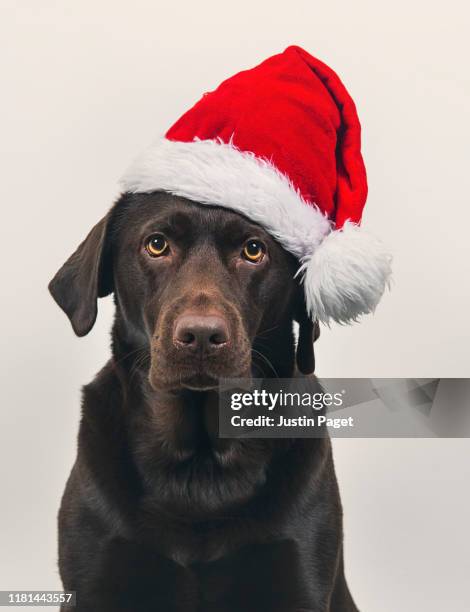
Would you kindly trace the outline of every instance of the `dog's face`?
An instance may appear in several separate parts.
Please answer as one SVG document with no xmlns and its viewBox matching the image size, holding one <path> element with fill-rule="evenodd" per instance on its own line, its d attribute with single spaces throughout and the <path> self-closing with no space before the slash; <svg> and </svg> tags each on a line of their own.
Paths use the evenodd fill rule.
<svg viewBox="0 0 470 612">
<path fill-rule="evenodd" d="M 124 315 L 140 333 L 142 342 L 148 342 L 151 352 L 150 383 L 156 388 L 174 389 L 181 386 L 200 389 L 216 386 L 220 377 L 249 375 L 251 362 L 251 343 L 258 330 L 268 325 L 273 303 L 283 311 L 292 298 L 295 263 L 270 237 L 266 232 L 239 215 L 220 208 L 205 207 L 168 196 L 139 197 L 140 202 L 128 205 L 118 221 L 114 242 L 115 290 Z"/>
<path fill-rule="evenodd" d="M 96 298 L 114 291 L 117 308 L 117 326 L 130 348 L 147 348 L 150 354 L 149 381 L 154 389 L 173 390 L 181 388 L 204 389 L 215 387 L 221 377 L 250 376 L 254 338 L 276 327 L 282 321 L 292 321 L 298 308 L 300 289 L 294 278 L 298 263 L 266 231 L 242 216 L 222 208 L 199 205 L 166 193 L 126 195 L 94 229 L 57 274 L 50 286 L 53 296 L 69 317 L 77 334 L 84 335 L 90 330 L 96 317 Z"/>
</svg>

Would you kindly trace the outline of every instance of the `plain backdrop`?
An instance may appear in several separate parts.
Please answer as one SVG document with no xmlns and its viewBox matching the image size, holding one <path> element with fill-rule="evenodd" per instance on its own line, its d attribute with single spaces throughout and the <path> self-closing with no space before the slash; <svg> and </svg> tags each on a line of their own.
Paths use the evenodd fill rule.
<svg viewBox="0 0 470 612">
<path fill-rule="evenodd" d="M 364 154 L 369 173 L 370 193 L 363 224 L 389 244 L 394 254 L 394 285 L 374 314 L 358 325 L 324 329 L 316 351 L 319 376 L 410 377 L 469 377 L 469 291 L 470 172 L 468 3 L 454 1 L 277 1 L 199 2 L 2 0 L 0 4 L 0 73 L 1 337 L 0 478 L 0 589 L 60 589 L 56 563 L 56 514 L 64 484 L 74 459 L 81 385 L 88 382 L 109 356 L 108 332 L 113 310 L 110 299 L 102 301 L 97 325 L 89 336 L 79 340 L 45 290 L 49 279 L 118 195 L 117 180 L 135 156 L 205 92 L 236 71 L 247 68 L 295 42 L 332 66 L 342 77 L 356 101 L 363 126 Z M 463 612 L 470 609 L 468 586 L 470 440 L 352 440 L 335 441 L 335 455 L 345 514 L 346 571 L 352 591 L 362 612 Z"/>
</svg>

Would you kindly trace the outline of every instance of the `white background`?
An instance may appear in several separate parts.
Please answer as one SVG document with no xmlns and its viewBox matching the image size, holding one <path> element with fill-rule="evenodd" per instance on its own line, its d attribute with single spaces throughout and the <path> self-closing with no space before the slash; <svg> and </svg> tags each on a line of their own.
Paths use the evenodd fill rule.
<svg viewBox="0 0 470 612">
<path fill-rule="evenodd" d="M 468 11 L 466 1 L 291 1 L 193 2 L 2 0 L 0 22 L 0 73 L 1 333 L 0 482 L 0 589 L 60 589 L 56 564 L 56 510 L 74 455 L 79 413 L 79 389 L 104 363 L 109 354 L 108 332 L 112 317 L 112 302 L 103 301 L 97 325 L 87 339 L 75 339 L 66 319 L 46 293 L 47 282 L 117 195 L 117 180 L 133 158 L 202 95 L 226 77 L 296 43 L 337 69 L 356 101 L 364 129 L 364 153 L 369 173 L 370 193 L 363 224 L 387 242 L 395 254 L 394 285 L 373 316 L 356 326 L 324 329 L 316 352 L 320 376 L 466 377 L 470 375 L 469 346 L 469 142 Z M 336 462 L 345 512 L 346 569 L 352 592 L 363 612 L 462 612 L 470 609 L 468 583 L 470 442 L 466 440 L 336 440 Z"/>
</svg>

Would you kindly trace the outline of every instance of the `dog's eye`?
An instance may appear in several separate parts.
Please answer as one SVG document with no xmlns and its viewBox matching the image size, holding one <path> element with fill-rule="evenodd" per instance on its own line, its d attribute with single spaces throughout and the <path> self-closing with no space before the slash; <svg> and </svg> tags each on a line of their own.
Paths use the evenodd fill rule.
<svg viewBox="0 0 470 612">
<path fill-rule="evenodd" d="M 266 251 L 266 247 L 261 241 L 255 240 L 248 240 L 243 249 L 242 254 L 243 258 L 252 263 L 260 263 L 264 256 Z"/>
<path fill-rule="evenodd" d="M 146 245 L 146 249 L 149 254 L 153 257 L 159 257 L 166 254 L 169 249 L 168 242 L 162 234 L 154 234 L 147 239 Z"/>
</svg>

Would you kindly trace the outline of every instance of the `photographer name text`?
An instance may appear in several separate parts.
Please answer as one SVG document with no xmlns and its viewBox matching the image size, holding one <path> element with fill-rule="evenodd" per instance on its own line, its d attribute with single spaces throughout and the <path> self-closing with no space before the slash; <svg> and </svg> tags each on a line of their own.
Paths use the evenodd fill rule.
<svg viewBox="0 0 470 612">
<path fill-rule="evenodd" d="M 263 427 L 320 427 L 324 426 L 336 429 L 347 427 L 354 427 L 354 417 L 340 418 L 334 418 L 321 415 L 310 417 L 305 416 L 295 417 L 286 417 L 281 415 L 277 418 L 265 415 L 261 415 L 251 418 L 243 417 L 239 415 L 233 415 L 231 418 L 231 425 L 235 427 L 254 427 L 258 428 Z"/>
</svg>

